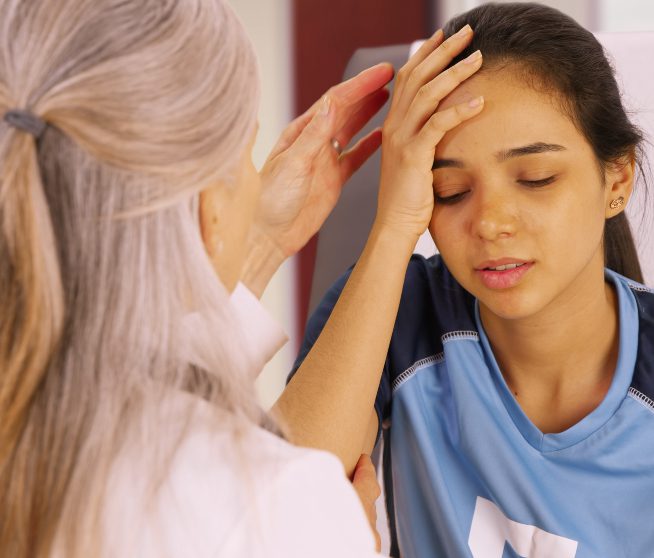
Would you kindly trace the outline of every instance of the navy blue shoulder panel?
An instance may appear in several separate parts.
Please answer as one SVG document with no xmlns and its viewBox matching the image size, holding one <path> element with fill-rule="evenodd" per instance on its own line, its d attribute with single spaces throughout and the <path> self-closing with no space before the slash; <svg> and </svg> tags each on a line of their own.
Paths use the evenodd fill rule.
<svg viewBox="0 0 654 558">
<path fill-rule="evenodd" d="M 635 370 L 631 386 L 654 401 L 654 292 L 631 288 L 635 296 L 639 313 L 639 329 L 638 350 Z"/>
<path fill-rule="evenodd" d="M 409 264 L 388 357 L 388 370 L 391 383 L 399 375 L 419 360 L 436 355 L 443 351 L 441 336 L 445 333 L 455 331 L 477 331 L 474 315 L 474 298 L 458 284 L 447 268 L 439 254 L 428 259 L 414 254 Z"/>
</svg>

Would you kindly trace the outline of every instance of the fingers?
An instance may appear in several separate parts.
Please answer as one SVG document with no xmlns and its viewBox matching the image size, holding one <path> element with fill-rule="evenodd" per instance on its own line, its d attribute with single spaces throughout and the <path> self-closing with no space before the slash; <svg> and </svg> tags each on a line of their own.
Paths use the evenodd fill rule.
<svg viewBox="0 0 654 558">
<path fill-rule="evenodd" d="M 348 112 L 348 118 L 341 129 L 334 134 L 334 136 L 342 146 L 346 146 L 351 140 L 369 121 L 383 106 L 388 99 L 389 93 L 387 89 L 380 89 L 370 94 L 355 105 Z"/>
<path fill-rule="evenodd" d="M 307 161 L 314 157 L 321 150 L 328 145 L 330 140 L 333 136 L 334 120 L 334 108 L 330 98 L 326 96 L 324 96 L 320 107 L 302 130 L 292 146 L 294 155 Z"/>
<path fill-rule="evenodd" d="M 393 78 L 394 70 L 391 64 L 385 62 L 364 70 L 354 77 L 331 88 L 326 94 L 331 97 L 335 105 L 341 107 L 350 107 L 373 92 L 383 87 Z"/>
<path fill-rule="evenodd" d="M 392 103 L 393 107 L 402 95 L 402 91 L 406 81 L 405 77 L 411 74 L 413 70 L 429 56 L 443 41 L 444 35 L 442 29 L 438 29 L 433 36 L 426 40 L 414 54 L 410 58 L 400 70 L 396 78 L 396 82 L 394 88 L 394 93 Z"/>
<path fill-rule="evenodd" d="M 476 51 L 469 56 L 444 72 L 440 73 L 436 78 L 421 87 L 412 102 L 407 113 L 406 120 L 415 123 L 416 129 L 420 129 L 436 110 L 440 102 L 444 98 L 463 82 L 476 73 L 481 67 L 483 58 L 480 51 Z"/>
<path fill-rule="evenodd" d="M 373 502 L 381 495 L 381 490 L 377 480 L 376 471 L 370 457 L 366 454 L 362 454 L 355 467 L 353 478 L 353 483 L 361 498 L 368 503 Z"/>
<path fill-rule="evenodd" d="M 484 103 L 483 97 L 477 97 L 469 101 L 461 103 L 442 111 L 435 113 L 427 122 L 418 135 L 418 141 L 421 146 L 431 150 L 437 145 L 445 134 L 463 122 L 477 115 L 483 109 Z"/>
<path fill-rule="evenodd" d="M 297 139 L 306 126 L 312 119 L 316 111 L 315 107 L 317 103 L 313 107 L 295 119 L 286 127 L 269 155 L 269 158 L 273 158 L 290 147 Z"/>
<path fill-rule="evenodd" d="M 471 27 L 467 24 L 460 31 L 443 42 L 421 62 L 407 72 L 402 68 L 398 73 L 397 81 L 400 87 L 399 96 L 394 106 L 397 117 L 402 119 L 420 88 L 433 79 L 448 66 L 451 61 L 462 51 L 466 48 L 472 38 L 473 34 Z"/>
<path fill-rule="evenodd" d="M 375 503 L 381 494 L 381 490 L 377 478 L 374 466 L 369 456 L 363 453 L 355 466 L 352 483 L 361 501 L 375 538 L 375 544 L 378 552 L 380 548 L 381 542 L 379 534 L 376 529 L 377 514 Z"/>
<path fill-rule="evenodd" d="M 388 92 L 383 87 L 392 79 L 394 72 L 392 65 L 388 63 L 382 63 L 362 71 L 356 76 L 331 88 L 303 114 L 297 118 L 285 129 L 268 158 L 273 158 L 289 148 L 304 134 L 308 127 L 312 128 L 306 136 L 313 137 L 320 131 L 322 144 L 318 141 L 310 142 L 311 150 L 304 146 L 303 153 L 315 152 L 321 145 L 329 142 L 333 137 L 337 137 L 344 147 L 351 139 L 383 105 L 388 97 Z M 320 116 L 325 116 L 327 112 L 336 114 L 327 122 L 320 120 Z"/>
</svg>

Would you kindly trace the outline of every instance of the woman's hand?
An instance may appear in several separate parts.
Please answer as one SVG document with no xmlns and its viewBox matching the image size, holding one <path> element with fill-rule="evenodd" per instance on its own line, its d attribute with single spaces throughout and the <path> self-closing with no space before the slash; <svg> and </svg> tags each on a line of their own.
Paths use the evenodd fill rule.
<svg viewBox="0 0 654 558">
<path fill-rule="evenodd" d="M 376 502 L 381 494 L 381 489 L 376 475 L 376 471 L 370 457 L 366 454 L 362 454 L 357 463 L 353 475 L 352 484 L 360 499 L 375 538 L 377 552 L 380 552 L 381 543 L 381 539 L 376 527 L 377 517 L 376 506 Z"/>
<path fill-rule="evenodd" d="M 386 102 L 389 94 L 384 87 L 394 76 L 391 64 L 380 64 L 364 71 L 355 77 L 332 88 L 306 112 L 291 123 L 282 134 L 261 170 L 262 190 L 260 205 L 250 236 L 249 251 L 242 280 L 255 294 L 260 295 L 271 276 L 283 261 L 303 247 L 319 229 L 336 204 L 344 183 L 381 145 L 381 130 L 373 130 L 353 146 L 339 154 L 332 145 L 333 138 L 344 148 Z"/>
<path fill-rule="evenodd" d="M 436 147 L 446 132 L 478 114 L 483 109 L 483 98 L 479 97 L 442 111 L 437 111 L 439 103 L 460 84 L 471 76 L 481 67 L 482 57 L 480 52 L 476 52 L 465 60 L 444 71 L 448 65 L 468 44 L 472 37 L 472 29 L 466 26 L 455 35 L 443 41 L 443 33 L 439 30 L 434 36 L 427 40 L 398 73 L 390 111 L 383 128 L 382 166 L 380 189 L 375 227 L 390 227 L 396 233 L 417 239 L 427 227 L 432 215 L 434 203 L 432 169 Z"/>
</svg>

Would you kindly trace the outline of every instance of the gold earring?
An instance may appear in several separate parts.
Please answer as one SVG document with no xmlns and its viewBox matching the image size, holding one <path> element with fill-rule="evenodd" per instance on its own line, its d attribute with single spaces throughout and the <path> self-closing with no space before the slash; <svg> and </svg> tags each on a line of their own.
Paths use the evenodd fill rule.
<svg viewBox="0 0 654 558">
<path fill-rule="evenodd" d="M 610 203 L 610 208 L 612 209 L 616 209 L 620 207 L 624 204 L 624 197 L 621 196 L 616 199 L 612 200 Z"/>
</svg>

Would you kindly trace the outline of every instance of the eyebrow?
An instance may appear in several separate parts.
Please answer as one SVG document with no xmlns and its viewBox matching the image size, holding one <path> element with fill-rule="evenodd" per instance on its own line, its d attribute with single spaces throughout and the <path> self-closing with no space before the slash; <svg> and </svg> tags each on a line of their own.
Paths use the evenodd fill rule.
<svg viewBox="0 0 654 558">
<path fill-rule="evenodd" d="M 501 163 L 509 159 L 522 156 L 543 153 L 565 151 L 565 147 L 561 145 L 541 142 L 538 142 L 524 146 L 501 151 L 495 154 L 496 159 Z M 431 170 L 443 168 L 464 168 L 465 164 L 461 160 L 455 159 L 435 159 Z"/>
</svg>

